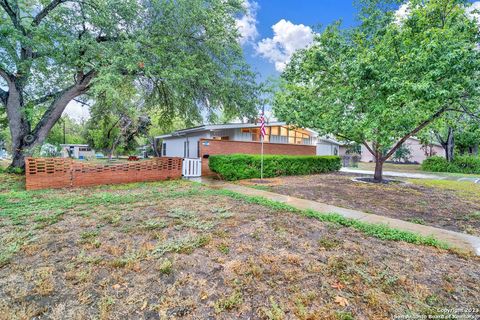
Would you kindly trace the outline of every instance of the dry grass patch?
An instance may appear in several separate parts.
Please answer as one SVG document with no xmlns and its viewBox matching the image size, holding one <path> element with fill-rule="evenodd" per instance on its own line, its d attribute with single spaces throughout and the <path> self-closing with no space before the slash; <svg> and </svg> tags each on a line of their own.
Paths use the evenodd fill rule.
<svg viewBox="0 0 480 320">
<path fill-rule="evenodd" d="M 363 319 L 390 318 L 399 313 L 433 314 L 445 307 L 474 307 L 480 294 L 476 281 L 480 276 L 480 261 L 476 258 L 459 256 L 440 249 L 371 238 L 357 231 L 301 216 L 280 207 L 273 208 L 233 198 L 191 183 L 179 181 L 156 183 L 28 193 L 20 191 L 0 193 L 0 240 L 7 245 L 0 250 L 7 258 L 0 267 L 0 319 L 44 318 L 59 319 L 118 319 L 134 318 L 235 319 L 240 318 L 263 319 Z M 56 210 L 65 205 L 61 218 L 42 228 L 33 228 L 35 216 Z"/>
<path fill-rule="evenodd" d="M 464 182 L 441 180 L 413 179 L 408 180 L 409 184 L 397 184 L 381 185 L 355 182 L 350 179 L 355 176 L 341 173 L 291 177 L 282 178 L 283 184 L 270 187 L 271 191 L 284 194 L 374 214 L 392 217 L 415 223 L 433 226 L 480 236 L 480 219 L 475 219 L 475 214 L 480 211 L 480 186 L 469 182 Z"/>
</svg>

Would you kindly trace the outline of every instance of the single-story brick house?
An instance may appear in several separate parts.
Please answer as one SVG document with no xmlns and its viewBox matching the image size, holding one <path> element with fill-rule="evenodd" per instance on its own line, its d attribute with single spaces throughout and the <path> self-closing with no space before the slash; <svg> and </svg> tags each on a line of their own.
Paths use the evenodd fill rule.
<svg viewBox="0 0 480 320">
<path fill-rule="evenodd" d="M 251 154 L 261 154 L 261 146 L 260 123 L 234 123 L 230 124 L 206 125 L 176 131 L 172 133 L 155 137 L 162 140 L 162 156 L 171 157 L 177 157 L 202 159 L 202 170 L 205 174 L 208 170 L 208 159 L 209 155 L 238 153 Z M 295 128 L 283 122 L 271 122 L 266 125 L 266 134 L 264 144 L 264 154 L 307 155 L 338 155 L 340 144 L 334 140 L 320 137 L 314 130 L 309 129 Z"/>
<path fill-rule="evenodd" d="M 155 138 L 162 140 L 161 155 L 167 157 L 181 157 L 187 159 L 196 159 L 200 161 L 203 174 L 208 174 L 208 157 L 212 155 L 241 153 L 248 154 L 261 154 L 261 146 L 260 123 L 233 123 L 229 124 L 222 124 L 204 125 L 175 131 L 169 134 L 159 136 Z M 298 128 L 288 125 L 284 122 L 271 122 L 266 125 L 266 135 L 264 145 L 264 154 L 307 155 L 334 155 L 345 156 L 347 145 L 330 137 L 320 137 L 316 131 L 310 129 Z M 426 149 L 417 138 L 410 138 L 405 144 L 411 151 L 411 157 L 410 162 L 416 162 L 420 163 L 429 156 L 442 153 L 443 149 L 439 144 L 433 144 Z M 361 162 L 370 162 L 374 161 L 373 157 L 363 145 L 361 151 Z"/>
</svg>

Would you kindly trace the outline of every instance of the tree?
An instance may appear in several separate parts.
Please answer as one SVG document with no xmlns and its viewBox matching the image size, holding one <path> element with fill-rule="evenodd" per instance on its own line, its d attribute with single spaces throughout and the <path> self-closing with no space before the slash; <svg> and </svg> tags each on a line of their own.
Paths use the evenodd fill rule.
<svg viewBox="0 0 480 320">
<path fill-rule="evenodd" d="M 0 0 L 0 106 L 5 106 L 11 135 L 13 156 L 12 167 L 23 167 L 25 152 L 44 142 L 50 131 L 60 118 L 67 104 L 74 99 L 89 94 L 91 99 L 99 97 L 112 101 L 116 99 L 118 88 L 127 82 L 137 94 L 149 95 L 149 100 L 163 110 L 167 118 L 177 114 L 196 115 L 218 109 L 239 113 L 252 113 L 255 107 L 256 88 L 253 80 L 254 76 L 244 61 L 235 24 L 235 17 L 242 12 L 242 0 L 124 0 L 34 0 L 30 1 L 10 0 Z M 41 114 L 36 119 L 33 114 Z"/>
<path fill-rule="evenodd" d="M 468 154 L 479 155 L 480 133 L 480 123 L 478 119 L 469 117 L 463 117 L 460 123 L 461 125 L 458 129 L 456 135 L 456 144 L 460 153 L 463 154 L 467 153 Z"/>
<path fill-rule="evenodd" d="M 407 139 L 422 131 L 427 126 L 443 117 L 447 111 L 471 111 L 478 106 L 480 55 L 477 45 L 479 36 L 477 23 L 466 17 L 463 2 L 452 0 L 411 0 L 409 15 L 398 23 L 389 1 L 363 1 L 359 26 L 346 30 L 341 30 L 338 23 L 328 27 L 322 33 L 317 35 L 312 46 L 295 54 L 282 76 L 283 82 L 275 97 L 274 106 L 275 113 L 279 118 L 300 126 L 315 128 L 322 134 L 333 134 L 343 139 L 362 143 L 376 159 L 374 181 L 382 181 L 383 163 L 395 153 Z M 381 152 L 388 147 L 387 153 Z"/>
<path fill-rule="evenodd" d="M 77 121 L 73 119 L 67 115 L 63 115 L 51 130 L 49 134 L 45 140 L 46 143 L 52 144 L 58 146 L 58 145 L 67 143 L 70 144 L 82 144 L 86 143 L 85 136 L 85 123 Z"/>
<path fill-rule="evenodd" d="M 126 102 L 116 107 L 105 105 L 101 100 L 91 107 L 91 117 L 86 124 L 87 140 L 91 147 L 97 150 L 101 150 L 111 158 L 116 153 L 133 152 L 138 145 L 137 138 L 146 136 L 150 128 L 151 120 L 149 116 L 142 112 L 142 110 Z"/>
</svg>

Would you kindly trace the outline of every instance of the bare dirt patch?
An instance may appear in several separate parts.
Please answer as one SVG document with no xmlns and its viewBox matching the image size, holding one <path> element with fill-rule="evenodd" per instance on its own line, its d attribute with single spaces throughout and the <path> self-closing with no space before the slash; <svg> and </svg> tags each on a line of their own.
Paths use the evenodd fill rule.
<svg viewBox="0 0 480 320">
<path fill-rule="evenodd" d="M 316 201 L 351 209 L 356 209 L 364 212 L 387 216 L 417 223 L 429 225 L 480 236 L 480 219 L 476 219 L 476 213 L 480 211 L 480 189 L 468 182 L 463 182 L 468 192 L 459 192 L 455 189 L 441 188 L 434 185 L 418 185 L 413 183 L 405 184 L 375 184 L 354 182 L 351 175 L 337 173 L 333 174 L 289 177 L 282 178 L 282 184 L 271 185 L 270 191 Z M 446 181 L 442 183 L 459 183 Z M 417 181 L 422 184 L 422 179 Z"/>
<path fill-rule="evenodd" d="M 472 257 L 463 257 L 438 249 L 370 238 L 356 231 L 258 205 L 253 205 L 212 192 L 201 186 L 184 182 L 158 183 L 34 193 L 17 192 L 0 194 L 0 239 L 9 244 L 16 235 L 24 235 L 27 240 L 19 242 L 19 248 L 0 269 L 0 319 L 154 319 L 386 319 L 395 315 L 418 314 L 439 314 L 443 308 L 478 307 L 480 259 Z M 22 203 L 22 212 L 17 211 L 11 202 Z M 60 206 L 64 210 L 60 215 L 57 211 Z M 55 219 L 46 219 L 56 212 Z"/>
</svg>

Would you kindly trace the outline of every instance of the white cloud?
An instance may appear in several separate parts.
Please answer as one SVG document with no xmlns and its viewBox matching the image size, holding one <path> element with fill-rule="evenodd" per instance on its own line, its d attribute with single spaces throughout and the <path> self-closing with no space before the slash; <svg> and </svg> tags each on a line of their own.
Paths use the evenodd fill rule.
<svg viewBox="0 0 480 320">
<path fill-rule="evenodd" d="M 480 27 L 480 1 L 479 1 L 472 3 L 470 6 L 466 8 L 467 15 L 471 18 L 476 20 Z"/>
<path fill-rule="evenodd" d="M 68 116 L 73 119 L 79 121 L 84 120 L 88 120 L 90 117 L 89 106 L 80 103 L 76 101 L 72 100 L 67 106 L 64 111 L 63 114 Z"/>
<path fill-rule="evenodd" d="M 401 24 L 403 20 L 407 17 L 410 11 L 410 5 L 407 1 L 407 3 L 402 4 L 399 8 L 395 13 L 395 23 L 400 24 Z"/>
<path fill-rule="evenodd" d="M 289 21 L 282 19 L 274 25 L 272 27 L 274 34 L 272 38 L 266 38 L 261 40 L 256 47 L 256 52 L 274 64 L 277 71 L 283 71 L 290 60 L 295 51 L 302 49 L 308 46 L 313 42 L 314 34 L 311 28 L 302 24 L 296 25 Z"/>
<path fill-rule="evenodd" d="M 240 18 L 236 20 L 236 26 L 240 35 L 240 39 L 239 40 L 242 45 L 246 43 L 255 41 L 259 34 L 257 28 L 257 24 L 258 22 L 256 16 L 257 11 L 259 6 L 257 2 L 248 0 L 244 0 L 243 4 L 245 9 L 245 14 Z"/>
</svg>

